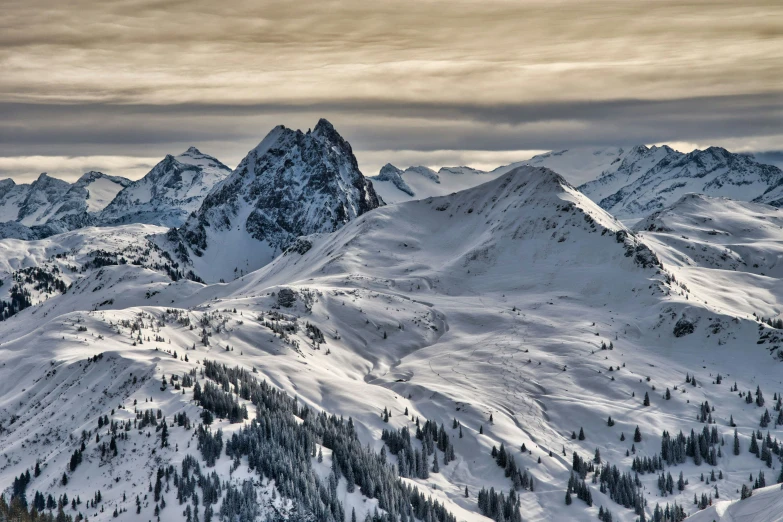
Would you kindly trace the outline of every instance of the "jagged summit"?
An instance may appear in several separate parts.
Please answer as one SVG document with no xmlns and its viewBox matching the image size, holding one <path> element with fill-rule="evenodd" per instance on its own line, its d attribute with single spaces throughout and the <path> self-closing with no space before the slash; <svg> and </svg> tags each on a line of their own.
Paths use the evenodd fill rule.
<svg viewBox="0 0 783 522">
<path fill-rule="evenodd" d="M 371 183 L 360 172 L 350 145 L 327 120 L 321 119 L 312 132 L 305 133 L 279 125 L 272 129 L 262 141 L 248 153 L 235 170 L 207 196 L 198 211 L 191 216 L 180 230 L 169 235 L 177 244 L 179 256 L 194 263 L 197 272 L 207 279 L 232 278 L 241 273 L 256 269 L 270 261 L 298 236 L 336 230 L 358 216 L 382 205 Z M 215 259 L 229 247 L 241 256 L 233 267 L 217 266 Z"/>
<path fill-rule="evenodd" d="M 337 139 L 342 140 L 342 138 L 336 130 L 334 126 L 328 120 L 324 118 L 320 118 L 313 130 L 313 134 L 323 137 L 327 139 Z"/>
</svg>

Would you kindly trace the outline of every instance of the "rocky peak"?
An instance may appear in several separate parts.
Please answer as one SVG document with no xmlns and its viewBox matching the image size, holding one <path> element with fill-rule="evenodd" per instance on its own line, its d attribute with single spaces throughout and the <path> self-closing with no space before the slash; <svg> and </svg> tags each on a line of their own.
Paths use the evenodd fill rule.
<svg viewBox="0 0 783 522">
<path fill-rule="evenodd" d="M 276 127 L 241 161 L 236 170 L 207 196 L 198 212 L 193 215 L 177 234 L 180 241 L 179 253 L 188 258 L 187 249 L 200 258 L 212 249 L 212 236 L 232 230 L 239 247 L 248 252 L 263 250 L 268 255 L 249 259 L 242 265 L 258 268 L 268 262 L 301 235 L 337 230 L 349 221 L 381 204 L 371 182 L 361 174 L 350 145 L 327 120 L 321 119 L 312 131 L 306 133 L 281 126 Z"/>
</svg>

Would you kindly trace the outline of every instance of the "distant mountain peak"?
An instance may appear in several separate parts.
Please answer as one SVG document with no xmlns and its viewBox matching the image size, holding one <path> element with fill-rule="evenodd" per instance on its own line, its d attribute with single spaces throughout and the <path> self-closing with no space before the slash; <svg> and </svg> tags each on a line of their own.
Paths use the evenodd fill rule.
<svg viewBox="0 0 783 522">
<path fill-rule="evenodd" d="M 177 156 L 168 154 L 142 178 L 129 184 L 101 211 L 100 220 L 103 224 L 145 223 L 168 226 L 179 226 L 186 220 L 188 215 L 197 210 L 203 200 L 214 186 L 225 179 L 232 171 L 217 159 L 202 152 L 192 145 L 183 153 Z"/>
<path fill-rule="evenodd" d="M 415 196 L 415 192 L 411 188 L 402 178 L 403 173 L 404 172 L 390 163 L 388 163 L 382 167 L 378 175 L 369 179 L 381 182 L 387 181 L 392 183 L 396 188 L 412 197 Z"/>
<path fill-rule="evenodd" d="M 103 173 L 98 171 L 88 171 L 83 174 L 76 182 L 77 184 L 92 181 L 97 179 L 106 177 L 110 177 Z"/>
<path fill-rule="evenodd" d="M 46 183 L 50 182 L 53 180 L 58 181 L 64 183 L 68 183 L 64 181 L 59 179 L 60 178 L 55 178 L 49 175 L 45 171 L 38 176 L 38 177 L 34 183 L 40 183 L 38 182 Z"/>
<path fill-rule="evenodd" d="M 592 174 L 593 179 L 580 185 L 579 189 L 603 208 L 621 219 L 639 218 L 671 205 L 686 193 L 702 193 L 712 196 L 722 196 L 747 201 L 758 199 L 770 203 L 779 201 L 779 196 L 765 194 L 783 180 L 783 172 L 774 167 L 760 164 L 746 155 L 733 153 L 722 147 L 713 146 L 703 150 L 697 149 L 685 154 L 665 145 L 648 147 L 642 144 L 624 149 L 574 150 L 557 158 L 550 156 L 536 156 L 530 163 L 554 168 L 569 179 L 583 179 Z"/>
</svg>

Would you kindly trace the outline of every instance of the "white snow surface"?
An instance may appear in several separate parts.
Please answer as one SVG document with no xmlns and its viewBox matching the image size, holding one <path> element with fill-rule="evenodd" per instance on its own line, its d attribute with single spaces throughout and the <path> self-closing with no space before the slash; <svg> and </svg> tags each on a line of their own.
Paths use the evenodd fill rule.
<svg viewBox="0 0 783 522">
<path fill-rule="evenodd" d="M 88 173 L 81 179 L 86 179 L 85 188 L 88 192 L 87 207 L 87 212 L 97 212 L 103 210 L 116 196 L 123 188 L 130 184 L 130 180 L 122 178 L 118 180 L 114 177 L 103 176 L 97 177 L 87 177 L 92 173 Z"/>
<path fill-rule="evenodd" d="M 734 500 L 726 500 L 717 502 L 703 511 L 699 512 L 688 518 L 688 522 L 778 522 L 783 520 L 783 493 L 779 484 L 761 489 L 754 492 L 753 496 L 742 501 Z"/>
<path fill-rule="evenodd" d="M 763 410 L 729 389 L 736 381 L 740 391 L 762 389 L 772 412 L 772 395 L 783 390 L 775 331 L 752 316 L 778 317 L 783 294 L 777 281 L 783 223 L 774 207 L 686 195 L 632 231 L 550 169 L 521 166 L 461 192 L 380 207 L 360 215 L 334 232 L 305 236 L 270 263 L 225 285 L 172 280 L 157 266 L 168 261 L 150 240 L 166 230 L 148 225 L 80 229 L 38 241 L 0 240 L 0 275 L 8 292 L 14 271 L 39 266 L 73 284 L 65 294 L 35 294 L 35 304 L 0 324 L 0 488 L 10 488 L 14 478 L 40 461 L 42 472 L 27 489 L 88 498 L 101 489 L 105 511 L 85 510 L 91 521 L 111 520 L 114 507 L 129 509 L 118 520 L 152 520 L 153 501 L 144 501 L 140 517 L 135 512 L 134 495 L 145 492 L 160 463 L 178 464 L 189 453 L 199 458 L 191 432 L 172 426 L 169 449 L 133 431 L 115 459 L 101 459 L 95 443 L 88 443 L 85 458 L 64 488 L 59 480 L 84 430 L 96 430 L 98 416 L 132 420 L 135 399 L 139 408 L 160 408 L 168 419 L 180 412 L 199 418 L 190 391 L 160 390 L 160 378 L 199 368 L 205 358 L 248 368 L 311 407 L 354 418 L 361 441 L 380 451 L 381 429 L 413 426 L 412 415 L 445 424 L 455 446 L 456 459 L 426 480 L 407 479 L 447 505 L 460 521 L 488 521 L 477 512 L 476 493 L 484 486 L 507 492 L 511 484 L 489 454 L 500 443 L 535 480 L 535 491 L 520 491 L 523 520 L 596 520 L 599 506 L 612 510 L 614 520 L 633 521 L 637 515 L 606 497 L 587 477 L 595 505 L 563 503 L 574 450 L 589 460 L 598 447 L 602 458 L 628 472 L 634 457 L 658 453 L 661 432 L 700 431 L 699 405 L 709 400 L 718 431 L 727 443 L 716 467 L 686 463 L 664 469 L 676 477 L 681 470 L 690 482 L 683 492 L 660 497 L 655 473 L 641 475 L 649 520 L 656 503 L 677 502 L 694 515 L 693 496 L 720 490 L 720 499 L 693 520 L 776 520 L 781 496 L 778 486 L 756 491 L 750 499 L 737 502 L 739 488 L 762 470 L 772 485 L 781 466 L 770 469 L 747 450 Z M 300 328 L 284 342 L 257 317 L 274 309 L 319 327 L 327 341 L 319 350 Z M 232 271 L 240 242 L 215 243 L 219 236 L 210 237 L 214 257 L 202 259 Z M 375 505 L 358 491 L 348 495 L 343 477 L 339 491 L 346 506 L 356 507 L 360 521 Z M 224 480 L 238 481 L 251 475 L 244 463 L 232 474 L 225 454 L 214 468 Z M 173 321 L 173 309 L 210 329 L 210 346 L 200 344 L 201 332 Z M 129 263 L 98 267 L 89 264 L 98 250 L 127 256 Z M 276 294 L 285 286 L 298 296 L 292 308 L 278 309 Z M 693 325 L 693 332 L 676 338 L 673 327 L 684 318 Z M 185 520 L 172 495 L 165 520 Z M 741 454 L 733 455 L 731 417 L 738 426 Z M 708 485 L 698 477 L 721 470 L 725 478 Z M 265 508 L 271 509 L 271 487 L 259 486 Z M 228 436 L 240 426 L 217 421 Z M 773 423 L 765 432 L 780 438 L 783 430 Z M 462 424 L 463 439 L 450 427 L 455 418 Z M 378 415 L 386 407 L 393 413 L 387 425 Z M 697 377 L 698 385 L 685 384 L 686 373 Z M 583 427 L 586 440 L 570 438 Z M 638 425 L 643 441 L 631 440 Z M 86 359 L 103 352 L 100 363 Z"/>
</svg>

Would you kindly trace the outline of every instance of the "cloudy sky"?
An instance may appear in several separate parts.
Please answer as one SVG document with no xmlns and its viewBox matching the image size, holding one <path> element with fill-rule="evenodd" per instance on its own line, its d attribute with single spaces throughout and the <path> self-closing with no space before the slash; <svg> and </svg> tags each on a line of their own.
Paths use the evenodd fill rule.
<svg viewBox="0 0 783 522">
<path fill-rule="evenodd" d="M 574 147 L 668 142 L 682 149 L 715 144 L 742 151 L 783 150 L 783 2 L 777 0 L 722 1 L 490 0 L 299 1 L 233 0 L 5 0 L 0 15 L 0 175 L 28 181 L 42 171 L 68 179 L 89 168 L 138 178 L 166 153 L 180 153 L 193 144 L 232 167 L 277 123 L 306 130 L 326 116 L 352 144 L 365 175 L 374 175 L 383 163 L 440 165 L 463 164 L 488 167 L 526 158 L 536 151 Z"/>
</svg>

